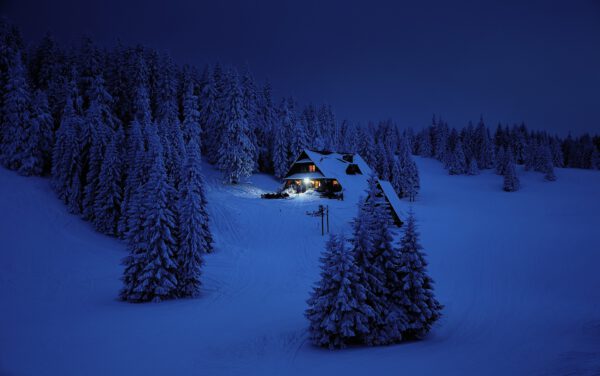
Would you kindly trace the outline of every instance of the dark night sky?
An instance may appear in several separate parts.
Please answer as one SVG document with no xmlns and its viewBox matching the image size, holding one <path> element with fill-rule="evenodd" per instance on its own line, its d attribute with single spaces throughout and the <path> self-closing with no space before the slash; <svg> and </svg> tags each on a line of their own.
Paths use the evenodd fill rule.
<svg viewBox="0 0 600 376">
<path fill-rule="evenodd" d="M 278 95 L 293 95 L 301 102 L 327 102 L 333 105 L 337 116 L 363 122 L 391 117 L 399 124 L 419 127 L 429 122 L 433 113 L 441 113 L 451 126 L 461 127 L 470 119 L 477 120 L 482 113 L 488 123 L 525 121 L 529 126 L 560 133 L 589 131 L 600 132 L 600 1 L 389 1 L 228 1 L 19 0 L 1 0 L 3 14 L 19 26 L 27 42 L 38 41 L 48 29 L 62 42 L 77 42 L 82 34 L 91 35 L 100 45 L 112 45 L 118 37 L 127 44 L 140 43 L 170 52 L 178 62 L 201 65 L 218 61 L 240 67 L 248 63 L 258 80 L 269 79 Z"/>
</svg>

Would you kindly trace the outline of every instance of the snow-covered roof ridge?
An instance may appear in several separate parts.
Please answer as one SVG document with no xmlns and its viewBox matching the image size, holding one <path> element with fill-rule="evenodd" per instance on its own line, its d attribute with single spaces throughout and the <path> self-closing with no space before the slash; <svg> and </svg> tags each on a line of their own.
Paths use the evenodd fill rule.
<svg viewBox="0 0 600 376">
<path fill-rule="evenodd" d="M 373 173 L 371 169 L 361 156 L 357 153 L 337 153 L 339 152 L 324 153 L 308 149 L 304 149 L 303 151 L 322 173 L 326 177 L 335 178 L 339 180 L 339 176 L 346 175 L 346 169 L 349 164 L 357 164 L 363 175 L 368 176 Z M 353 162 L 350 162 L 344 160 L 344 155 L 352 155 Z M 293 163 L 298 163 L 298 160 Z"/>
<path fill-rule="evenodd" d="M 399 218 L 406 218 L 406 214 L 402 208 L 402 203 L 390 182 L 382 179 L 378 179 L 379 184 L 384 194 L 387 198 L 394 211 L 395 211 Z"/>
</svg>

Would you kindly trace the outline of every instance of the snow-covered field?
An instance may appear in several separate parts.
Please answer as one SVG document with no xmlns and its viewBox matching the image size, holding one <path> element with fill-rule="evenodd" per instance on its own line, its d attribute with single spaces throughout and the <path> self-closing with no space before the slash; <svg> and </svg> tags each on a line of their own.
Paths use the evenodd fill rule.
<svg viewBox="0 0 600 376">
<path fill-rule="evenodd" d="M 220 185 L 218 175 L 206 166 L 207 188 L 217 253 L 205 257 L 203 294 L 199 299 L 137 305 L 116 301 L 122 269 L 118 261 L 126 254 L 125 244 L 95 232 L 89 224 L 67 213 L 65 207 L 56 199 L 46 179 L 22 177 L 0 168 L 0 375 L 334 375 L 406 375 L 410 374 L 453 375 L 599 375 L 600 367 L 600 171 L 557 169 L 558 182 L 545 183 L 540 174 L 520 171 L 522 189 L 515 193 L 501 192 L 501 178 L 488 171 L 478 177 L 447 176 L 437 161 L 418 158 L 423 190 L 414 206 L 439 300 L 445 305 L 444 316 L 426 340 L 387 347 L 350 349 L 333 352 L 313 347 L 307 340 L 304 311 L 311 286 L 318 278 L 318 259 L 323 246 L 319 220 L 304 214 L 322 203 L 331 205 L 331 230 L 349 232 L 348 221 L 357 211 L 352 203 L 306 197 L 289 200 L 261 200 L 258 194 L 276 188 L 276 182 L 266 175 L 253 176 L 252 184 L 230 187 Z"/>
</svg>

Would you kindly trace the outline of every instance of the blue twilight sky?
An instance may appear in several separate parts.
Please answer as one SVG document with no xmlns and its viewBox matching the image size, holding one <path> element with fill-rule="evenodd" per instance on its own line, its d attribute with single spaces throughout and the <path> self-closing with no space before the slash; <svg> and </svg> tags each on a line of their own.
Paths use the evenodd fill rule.
<svg viewBox="0 0 600 376">
<path fill-rule="evenodd" d="M 294 1 L 214 1 L 34 0 L 0 0 L 1 12 L 18 25 L 27 41 L 36 41 L 50 30 L 61 43 L 78 42 L 81 35 L 89 35 L 102 45 L 112 45 L 118 37 L 125 43 L 142 43 L 171 53 L 178 62 L 201 65 L 218 61 L 240 67 L 248 63 L 258 80 L 269 79 L 278 95 L 293 95 L 301 102 L 331 103 L 338 117 L 363 122 L 391 117 L 400 125 L 419 127 L 429 123 L 433 113 L 441 114 L 451 126 L 462 127 L 469 119 L 477 120 L 482 113 L 488 124 L 524 121 L 530 126 L 559 133 L 600 132 L 600 0 L 546 1 L 314 1 L 310 0 Z"/>
</svg>

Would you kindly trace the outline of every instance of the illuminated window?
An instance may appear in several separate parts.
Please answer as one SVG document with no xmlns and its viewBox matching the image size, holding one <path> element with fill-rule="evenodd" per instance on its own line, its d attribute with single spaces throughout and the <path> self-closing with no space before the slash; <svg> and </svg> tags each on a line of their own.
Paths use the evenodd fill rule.
<svg viewBox="0 0 600 376">
<path fill-rule="evenodd" d="M 320 184 L 320 181 L 316 180 L 315 179 L 314 184 L 315 188 L 319 188 Z"/>
<path fill-rule="evenodd" d="M 309 165 L 308 168 L 309 168 L 309 172 L 315 172 L 316 170 L 316 169 L 315 165 Z"/>
<path fill-rule="evenodd" d="M 333 185 L 336 186 L 338 185 L 338 181 L 337 180 L 333 180 Z"/>
</svg>

